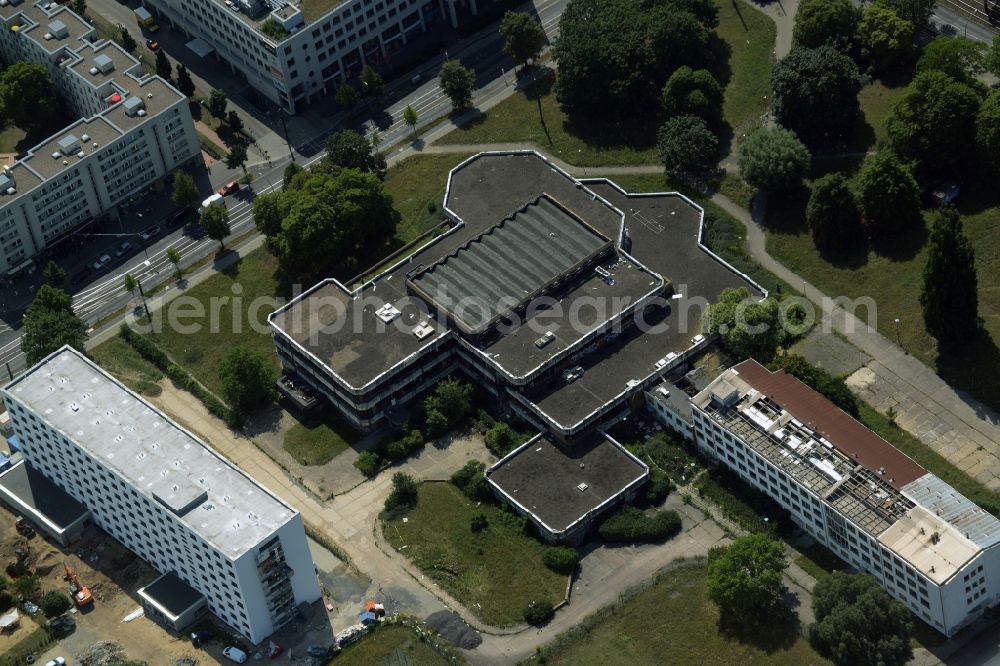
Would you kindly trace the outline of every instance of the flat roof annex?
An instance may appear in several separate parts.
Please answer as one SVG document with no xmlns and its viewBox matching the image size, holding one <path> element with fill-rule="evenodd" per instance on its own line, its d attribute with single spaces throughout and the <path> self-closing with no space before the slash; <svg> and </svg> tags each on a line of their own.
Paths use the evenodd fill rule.
<svg viewBox="0 0 1000 666">
<path fill-rule="evenodd" d="M 518 309 L 611 247 L 611 240 L 602 235 L 549 195 L 542 194 L 491 228 L 433 264 L 411 275 L 409 282 L 418 295 L 446 310 L 454 323 L 465 333 L 475 335 L 487 331 L 505 314 Z"/>
<path fill-rule="evenodd" d="M 141 493 L 166 506 L 179 521 L 234 560 L 258 545 L 298 513 L 184 428 L 130 390 L 76 350 L 67 346 L 51 354 L 3 389 L 3 394 L 25 405 L 41 421 L 48 424 Z M 196 487 L 206 494 L 196 503 L 191 491 Z M 164 481 L 181 480 L 170 485 Z"/>
<path fill-rule="evenodd" d="M 563 532 L 627 491 L 645 481 L 649 468 L 613 440 L 603 435 L 596 435 L 589 441 L 562 448 L 546 436 L 540 434 L 492 466 L 487 472 L 489 482 L 515 503 L 534 516 L 554 534 Z"/>
</svg>

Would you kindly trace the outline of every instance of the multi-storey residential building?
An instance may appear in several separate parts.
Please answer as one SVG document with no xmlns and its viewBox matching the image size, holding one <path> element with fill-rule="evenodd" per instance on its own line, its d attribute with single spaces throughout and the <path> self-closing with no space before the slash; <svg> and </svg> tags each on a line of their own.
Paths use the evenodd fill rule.
<svg viewBox="0 0 1000 666">
<path fill-rule="evenodd" d="M 46 64 L 62 99 L 80 119 L 33 148 L 0 173 L 0 276 L 28 266 L 33 257 L 56 245 L 186 163 L 200 157 L 200 149 L 186 98 L 160 77 L 144 75 L 140 62 L 112 42 L 97 40 L 95 29 L 67 8 L 54 3 L 23 0 L 1 0 L 0 5 L 0 58 L 8 62 L 24 60 Z"/>
<path fill-rule="evenodd" d="M 204 40 L 230 68 L 233 73 L 245 77 L 252 87 L 272 103 L 293 114 L 300 104 L 336 89 L 340 83 L 357 75 L 365 64 L 375 64 L 389 57 L 417 35 L 448 25 L 457 27 L 462 17 L 478 13 L 478 4 L 491 3 L 495 0 L 454 0 L 345 0 L 336 4 L 313 0 L 147 0 L 149 6 L 175 27 L 191 37 Z"/>
<path fill-rule="evenodd" d="M 1000 602 L 1000 521 L 791 375 L 771 372 L 750 359 L 727 370 L 691 399 L 695 438 L 699 449 L 775 500 L 799 526 L 856 569 L 874 576 L 887 592 L 940 632 L 950 636 Z"/>
<path fill-rule="evenodd" d="M 171 573 L 205 597 L 209 610 L 256 644 L 294 617 L 298 604 L 316 601 L 320 593 L 300 514 L 157 409 L 141 399 L 78 352 L 66 346 L 34 366 L 2 391 L 26 463 L 88 508 L 95 523 L 163 573 Z"/>
</svg>

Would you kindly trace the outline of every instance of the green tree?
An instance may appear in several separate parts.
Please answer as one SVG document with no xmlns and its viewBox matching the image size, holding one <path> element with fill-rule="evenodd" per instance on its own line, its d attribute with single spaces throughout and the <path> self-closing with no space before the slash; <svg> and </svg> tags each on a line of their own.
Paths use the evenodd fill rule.
<svg viewBox="0 0 1000 666">
<path fill-rule="evenodd" d="M 176 85 L 179 91 L 189 99 L 194 96 L 196 88 L 188 70 L 183 63 L 178 63 Z"/>
<path fill-rule="evenodd" d="M 706 177 L 715 171 L 719 156 L 719 145 L 718 138 L 707 126 L 704 120 L 696 116 L 685 115 L 671 117 L 663 124 L 658 135 L 658 149 L 665 168 L 666 175 L 688 181 L 697 181 Z"/>
<path fill-rule="evenodd" d="M 792 132 L 779 126 L 769 128 L 762 128 L 752 132 L 745 140 L 740 147 L 737 160 L 741 177 L 748 183 L 762 190 L 776 192 L 786 192 L 800 187 L 809 169 L 811 157 L 809 151 Z"/>
<path fill-rule="evenodd" d="M 1000 77 L 1000 34 L 994 36 L 991 45 L 984 58 L 983 67 L 995 76 Z"/>
<path fill-rule="evenodd" d="M 137 288 L 139 290 L 145 312 L 148 318 L 149 316 L 149 312 L 147 303 L 139 282 L 131 273 L 126 273 L 123 278 L 123 289 L 134 297 Z"/>
<path fill-rule="evenodd" d="M 250 183 L 250 178 L 246 168 L 246 164 L 248 157 L 246 144 L 242 143 L 234 143 L 231 147 L 224 161 L 226 167 L 231 169 L 242 168 L 244 175 L 244 181 Z"/>
<path fill-rule="evenodd" d="M 155 54 L 155 64 L 156 74 L 165 80 L 170 81 L 172 76 L 172 66 L 163 49 L 158 49 Z"/>
<path fill-rule="evenodd" d="M 872 63 L 876 69 L 885 71 L 900 67 L 911 61 L 917 50 L 915 29 L 912 23 L 900 17 L 893 9 L 880 4 L 871 4 L 865 11 L 858 28 L 858 40 L 860 44 L 862 59 Z"/>
<path fill-rule="evenodd" d="M 384 507 L 387 511 L 391 511 L 402 508 L 410 508 L 415 507 L 418 501 L 418 491 L 419 487 L 415 479 L 409 475 L 403 472 L 396 472 L 392 478 L 392 489 L 385 501 Z"/>
<path fill-rule="evenodd" d="M 494 425 L 487 430 L 484 435 L 484 439 L 488 449 L 501 458 L 505 456 L 514 448 L 516 441 L 516 433 L 512 430 L 508 424 L 502 421 L 497 421 Z"/>
<path fill-rule="evenodd" d="M 417 113 L 409 103 L 403 111 L 403 119 L 406 124 L 410 126 L 413 137 L 416 138 L 416 133 L 415 128 L 418 121 Z"/>
<path fill-rule="evenodd" d="M 876 238 L 889 239 L 920 222 L 920 189 L 908 168 L 891 152 L 882 151 L 866 159 L 855 181 L 856 198 L 863 221 L 871 235 Z"/>
<path fill-rule="evenodd" d="M 20 596 L 29 600 L 34 600 L 39 592 L 40 586 L 40 581 L 38 577 L 33 575 L 26 575 L 15 578 L 13 582 L 13 590 Z"/>
<path fill-rule="evenodd" d="M 845 51 L 849 51 L 854 41 L 860 16 L 859 10 L 848 0 L 802 0 L 795 15 L 793 31 L 793 45 L 814 49 L 827 43 Z"/>
<path fill-rule="evenodd" d="M 691 115 L 700 117 L 709 123 L 716 123 L 721 117 L 722 112 L 723 92 L 721 86 L 707 69 L 693 70 L 687 66 L 682 66 L 673 72 L 664 86 L 661 97 L 665 116 Z"/>
<path fill-rule="evenodd" d="M 980 42 L 962 37 L 940 36 L 932 40 L 925 48 L 916 65 L 917 74 L 932 71 L 939 71 L 958 81 L 968 84 L 973 84 L 977 76 L 985 71 L 985 62 L 986 46 Z"/>
<path fill-rule="evenodd" d="M 848 179 L 840 172 L 834 172 L 813 181 L 810 196 L 807 203 L 805 219 L 811 231 L 815 245 L 821 252 L 837 254 L 856 248 L 864 241 L 864 232 L 856 200 Z"/>
<path fill-rule="evenodd" d="M 334 263 L 347 270 L 361 269 L 358 262 L 376 248 L 380 248 L 395 229 L 399 216 L 392 206 L 392 200 L 376 175 L 352 169 L 338 169 L 332 173 L 319 172 L 301 175 L 293 180 L 291 188 L 280 193 L 269 194 L 262 198 L 275 204 L 255 204 L 255 221 L 268 237 L 268 245 L 290 273 L 305 276 L 326 273 Z"/>
<path fill-rule="evenodd" d="M 387 165 L 384 155 L 378 151 L 372 141 L 365 135 L 354 130 L 344 129 L 329 136 L 325 143 L 326 153 L 324 161 L 333 166 L 348 169 L 354 169 L 375 175 L 380 180 L 384 180 L 387 169 Z"/>
<path fill-rule="evenodd" d="M 772 297 L 761 300 L 754 299 L 744 286 L 738 289 L 726 288 L 720 295 L 718 301 L 707 309 L 703 318 L 703 328 L 707 334 L 719 334 L 722 347 L 740 359 L 752 357 L 763 363 L 769 362 L 775 355 L 777 348 L 784 338 L 777 301 Z"/>
<path fill-rule="evenodd" d="M 178 281 L 182 278 L 182 272 L 179 265 L 181 260 L 181 254 L 176 248 L 170 247 L 166 249 L 166 256 L 168 260 L 173 266 L 176 272 Z"/>
<path fill-rule="evenodd" d="M 983 156 L 983 161 L 988 164 L 992 164 L 996 170 L 1000 170 L 1000 90 L 994 90 L 987 97 L 981 106 L 976 122 L 976 141 Z"/>
<path fill-rule="evenodd" d="M 290 162 L 286 167 L 283 173 L 283 188 L 288 189 L 295 178 L 299 174 L 305 172 L 305 169 L 300 165 L 294 162 Z"/>
<path fill-rule="evenodd" d="M 875 0 L 877 4 L 893 9 L 902 18 L 912 23 L 917 30 L 925 28 L 932 13 L 935 5 L 935 0 Z"/>
<path fill-rule="evenodd" d="M 345 109 L 350 109 L 356 106 L 360 100 L 360 96 L 356 89 L 349 84 L 345 82 L 338 87 L 335 98 L 338 105 Z"/>
<path fill-rule="evenodd" d="M 64 289 L 66 282 L 66 273 L 64 269 L 55 262 L 50 260 L 46 265 L 43 271 L 43 277 L 44 283 L 58 289 Z"/>
<path fill-rule="evenodd" d="M 179 170 L 174 173 L 172 185 L 171 198 L 172 202 L 181 209 L 192 208 L 201 201 L 201 195 L 199 192 L 192 176 L 185 172 Z"/>
<path fill-rule="evenodd" d="M 221 120 L 225 117 L 228 104 L 228 100 L 224 92 L 215 88 L 210 94 L 206 102 L 206 107 L 211 115 L 217 119 Z"/>
<path fill-rule="evenodd" d="M 220 242 L 220 250 L 224 248 L 224 239 L 230 232 L 229 211 L 225 205 L 217 204 L 213 204 L 202 209 L 199 221 L 209 238 Z"/>
<path fill-rule="evenodd" d="M 556 86 L 557 98 L 565 113 L 604 119 L 632 119 L 636 110 L 654 104 L 668 75 L 684 64 L 696 69 L 707 65 L 709 58 L 710 28 L 717 20 L 716 10 L 702 2 L 635 2 L 631 0 L 570 0 L 560 18 L 560 33 L 553 46 L 553 52 L 558 64 L 559 74 Z"/>
<path fill-rule="evenodd" d="M 39 605 L 46 617 L 51 618 L 58 616 L 67 611 L 72 607 L 72 603 L 69 598 L 65 593 L 56 591 L 50 591 L 43 596 Z"/>
<path fill-rule="evenodd" d="M 135 50 L 137 49 L 138 45 L 125 26 L 119 23 L 118 28 L 118 34 L 119 38 L 118 41 L 124 50 L 130 54 L 134 54 Z"/>
<path fill-rule="evenodd" d="M 759 533 L 739 537 L 720 554 L 709 562 L 707 585 L 708 597 L 718 605 L 725 616 L 750 624 L 758 624 L 782 605 L 787 590 L 783 582 L 783 573 L 787 565 L 782 544 Z"/>
<path fill-rule="evenodd" d="M 21 59 L 7 67 L 0 75 L 0 106 L 5 116 L 19 127 L 27 131 L 47 128 L 59 117 L 61 105 L 49 73 L 44 65 Z"/>
<path fill-rule="evenodd" d="M 82 18 L 86 16 L 87 5 L 86 0 L 72 0 L 70 4 L 72 10 L 78 15 Z"/>
<path fill-rule="evenodd" d="M 919 298 L 927 331 L 937 339 L 940 347 L 954 349 L 974 338 L 979 326 L 978 310 L 977 279 L 974 250 L 964 232 L 961 218 L 955 207 L 947 206 L 935 213 L 928 244 L 927 260 L 923 273 L 923 288 Z"/>
<path fill-rule="evenodd" d="M 814 587 L 812 604 L 816 622 L 810 626 L 810 642 L 822 653 L 828 656 L 839 666 L 904 666 L 913 657 L 909 639 L 911 628 L 910 614 L 904 606 L 890 597 L 871 576 L 841 572 L 834 572 L 820 578 Z"/>
<path fill-rule="evenodd" d="M 366 64 L 363 68 L 360 75 L 360 80 L 362 85 L 361 92 L 362 96 L 369 99 L 375 99 L 381 96 L 384 90 L 384 82 L 380 74 L 372 67 Z"/>
<path fill-rule="evenodd" d="M 274 399 L 275 390 L 274 385 L 277 379 L 277 374 L 269 361 L 262 353 L 239 346 L 227 350 L 219 365 L 219 382 L 221 395 L 238 415 L 245 416 L 256 410 L 264 407 Z"/>
<path fill-rule="evenodd" d="M 781 125 L 792 130 L 800 137 L 819 137 L 831 131 L 836 132 L 857 119 L 859 112 L 857 96 L 861 88 L 860 76 L 853 60 L 831 46 L 822 46 L 815 49 L 793 48 L 790 53 L 776 64 L 772 71 L 771 80 L 774 96 L 774 111 L 776 118 Z"/>
<path fill-rule="evenodd" d="M 32 365 L 65 345 L 69 345 L 82 352 L 88 335 L 86 325 L 73 311 L 71 297 L 65 291 L 44 283 L 39 289 L 33 301 L 26 310 L 22 320 L 21 349 L 25 355 L 27 364 Z"/>
<path fill-rule="evenodd" d="M 902 160 L 916 163 L 917 173 L 924 177 L 951 173 L 967 165 L 970 147 L 975 142 L 975 125 L 981 102 L 979 94 L 972 88 L 938 70 L 919 73 L 907 88 L 906 93 L 898 100 L 886 122 L 888 144 Z"/>
<path fill-rule="evenodd" d="M 500 24 L 500 33 L 504 39 L 504 51 L 514 60 L 528 67 L 528 61 L 538 57 L 546 41 L 546 35 L 540 22 L 528 13 L 507 11 Z"/>
<path fill-rule="evenodd" d="M 451 424 L 456 424 L 471 414 L 473 385 L 460 381 L 452 377 L 447 377 L 438 384 L 433 394 L 425 400 L 425 410 L 433 409 L 439 411 L 448 419 Z"/>
<path fill-rule="evenodd" d="M 229 110 L 227 114 L 226 113 L 225 123 L 230 132 L 234 135 L 240 135 L 244 130 L 244 124 L 238 113 L 234 110 Z"/>
<path fill-rule="evenodd" d="M 439 82 L 443 91 L 450 100 L 455 110 L 463 110 L 471 105 L 472 94 L 475 87 L 475 74 L 473 70 L 464 66 L 457 60 L 451 59 L 444 62 L 439 73 Z"/>
</svg>

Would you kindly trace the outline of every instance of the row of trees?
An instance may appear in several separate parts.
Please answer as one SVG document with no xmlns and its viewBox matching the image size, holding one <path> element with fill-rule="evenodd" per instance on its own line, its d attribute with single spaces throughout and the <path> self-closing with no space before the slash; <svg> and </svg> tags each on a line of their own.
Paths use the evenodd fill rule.
<svg viewBox="0 0 1000 666">
<path fill-rule="evenodd" d="M 872 576 L 836 572 L 820 577 L 812 592 L 812 606 L 816 622 L 809 627 L 809 639 L 816 649 L 840 666 L 903 666 L 913 657 L 909 639 L 912 628 L 909 611 L 897 601 L 891 598 Z M 784 599 L 789 592 L 782 579 L 787 565 L 783 544 L 759 534 L 738 537 L 730 546 L 713 550 L 709 555 L 707 589 L 709 598 L 719 607 L 722 623 L 750 633 L 760 630 L 772 635 L 774 626 L 790 613 Z"/>
</svg>

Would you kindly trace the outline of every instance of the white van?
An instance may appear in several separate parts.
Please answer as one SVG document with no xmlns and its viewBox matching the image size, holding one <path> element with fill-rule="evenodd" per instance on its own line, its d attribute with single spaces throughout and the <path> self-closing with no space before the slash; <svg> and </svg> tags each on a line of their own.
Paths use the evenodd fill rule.
<svg viewBox="0 0 1000 666">
<path fill-rule="evenodd" d="M 239 663 L 244 663 L 247 661 L 248 657 L 247 653 L 234 646 L 228 646 L 223 651 L 223 655 L 232 661 Z"/>
<path fill-rule="evenodd" d="M 199 213 L 206 208 L 214 204 L 225 206 L 225 198 L 221 195 L 216 193 L 210 196 L 204 200 L 198 210 Z"/>
</svg>

